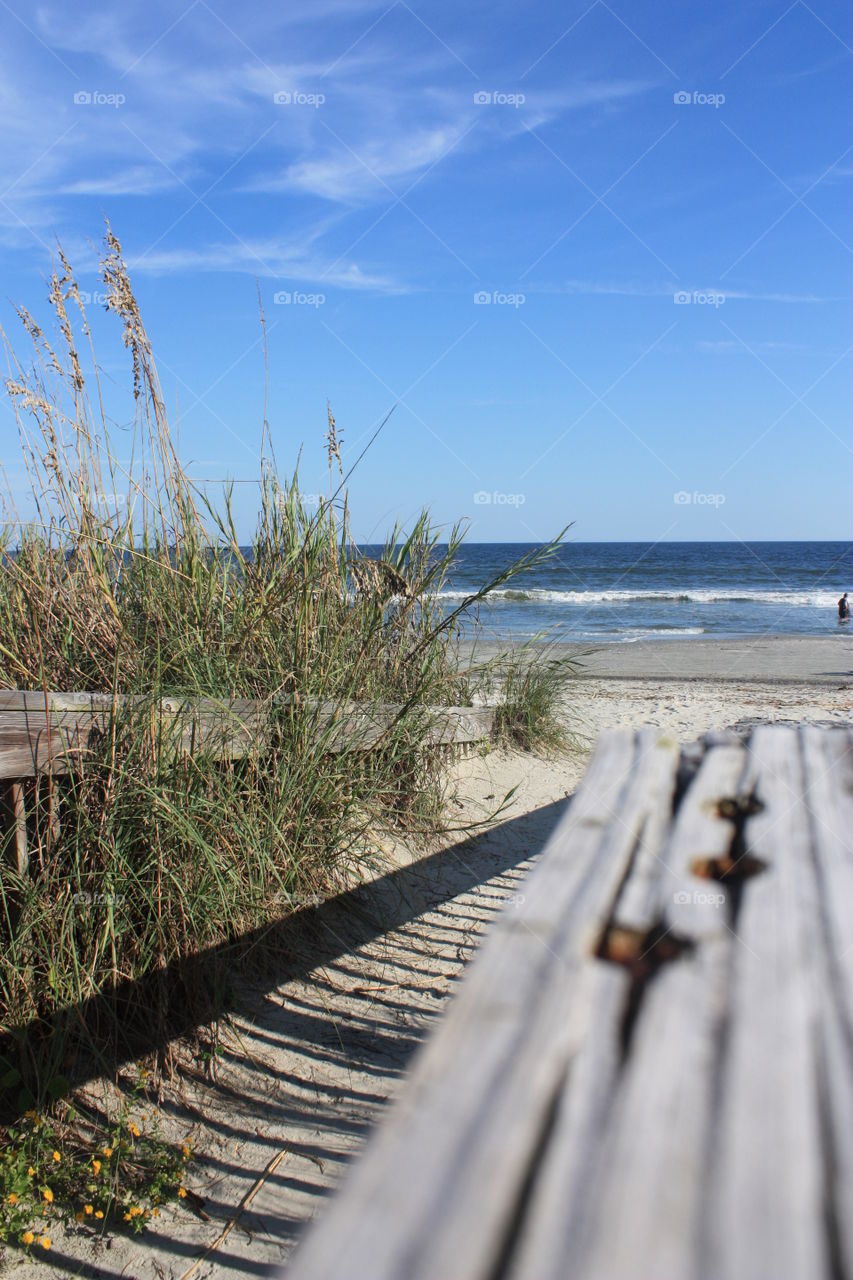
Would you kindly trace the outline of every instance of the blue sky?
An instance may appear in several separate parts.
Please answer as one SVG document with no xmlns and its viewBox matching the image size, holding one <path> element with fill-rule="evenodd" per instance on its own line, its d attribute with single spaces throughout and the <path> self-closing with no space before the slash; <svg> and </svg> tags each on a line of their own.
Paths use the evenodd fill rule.
<svg viewBox="0 0 853 1280">
<path fill-rule="evenodd" d="M 468 515 L 473 540 L 537 541 L 573 519 L 577 539 L 849 538 L 851 525 L 851 257 L 853 10 L 836 0 L 729 3 L 556 3 L 329 0 L 240 8 L 217 1 L 77 6 L 11 0 L 0 7 L 3 124 L 0 193 L 1 320 L 18 342 L 13 302 L 42 315 L 53 246 L 60 238 L 87 290 L 97 293 L 96 250 L 107 215 L 125 250 L 190 470 L 201 481 L 235 478 L 242 532 L 252 527 L 264 400 L 264 370 L 257 288 L 268 324 L 271 434 L 282 470 L 303 450 L 302 490 L 323 490 L 326 399 L 332 403 L 351 462 L 393 404 L 396 412 L 352 480 L 356 536 L 367 541 L 427 505 L 441 523 Z M 95 304 L 90 309 L 112 413 L 128 418 L 126 363 L 113 325 Z M 13 488 L 20 482 L 14 421 L 5 403 L 0 414 L 0 446 Z"/>
</svg>

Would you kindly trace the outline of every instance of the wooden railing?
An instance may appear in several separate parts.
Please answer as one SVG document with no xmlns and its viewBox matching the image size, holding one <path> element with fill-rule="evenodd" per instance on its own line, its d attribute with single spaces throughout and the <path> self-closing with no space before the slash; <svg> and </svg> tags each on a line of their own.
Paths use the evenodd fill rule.
<svg viewBox="0 0 853 1280">
<path fill-rule="evenodd" d="M 287 696 L 261 700 L 165 697 L 145 710 L 154 740 L 167 744 L 169 750 L 191 755 L 203 752 L 222 760 L 235 760 L 263 751 L 271 735 L 274 717 L 284 706 L 302 705 L 317 743 L 327 752 L 368 751 L 379 747 L 404 709 L 399 706 L 346 704 Z M 0 814 L 0 840 L 6 830 L 13 832 L 14 859 L 22 874 L 27 868 L 25 784 L 47 774 L 51 780 L 84 765 L 93 737 L 109 733 L 120 703 L 127 705 L 127 698 L 98 693 L 27 692 L 0 689 L 0 803 L 6 814 Z M 417 710 L 419 739 L 424 747 L 460 748 L 489 738 L 494 731 L 495 711 L 489 707 L 436 707 Z"/>
<path fill-rule="evenodd" d="M 717 734 L 688 751 L 655 730 L 604 737 L 578 791 L 513 905 L 505 907 L 398 1099 L 336 1198 L 313 1226 L 285 1272 L 290 1280 L 611 1280 L 846 1280 L 853 1278 L 853 805 L 853 734 L 842 728 L 760 726 L 748 738 Z"/>
</svg>

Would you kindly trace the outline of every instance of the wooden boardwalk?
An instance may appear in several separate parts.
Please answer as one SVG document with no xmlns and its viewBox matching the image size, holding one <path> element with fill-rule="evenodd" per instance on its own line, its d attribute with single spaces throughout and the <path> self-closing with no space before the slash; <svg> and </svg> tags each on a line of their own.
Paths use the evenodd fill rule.
<svg viewBox="0 0 853 1280">
<path fill-rule="evenodd" d="M 346 1182 L 285 1270 L 289 1280 L 822 1280 L 853 1280 L 853 735 L 847 729 L 778 728 L 756 728 L 747 741 L 719 734 L 686 751 L 651 730 L 602 738 L 581 787 L 523 889 L 523 902 L 503 911 L 402 1093 Z"/>
</svg>

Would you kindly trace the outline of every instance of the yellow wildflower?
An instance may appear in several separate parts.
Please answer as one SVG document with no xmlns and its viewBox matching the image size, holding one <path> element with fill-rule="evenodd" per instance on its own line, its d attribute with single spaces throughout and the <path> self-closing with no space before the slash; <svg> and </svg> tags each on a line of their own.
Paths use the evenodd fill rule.
<svg viewBox="0 0 853 1280">
<path fill-rule="evenodd" d="M 48 1203 L 52 1203 L 54 1199 L 54 1196 L 52 1191 L 49 1187 L 45 1187 L 43 1191 L 43 1196 L 44 1200 Z"/>
<path fill-rule="evenodd" d="M 35 1170 L 31 1165 L 28 1169 L 28 1176 L 31 1177 L 35 1176 Z"/>
<path fill-rule="evenodd" d="M 104 1215 L 102 1210 L 97 1210 L 94 1215 L 96 1219 L 103 1219 Z"/>
<path fill-rule="evenodd" d="M 61 1160 L 61 1153 L 57 1150 L 53 1150 L 52 1158 L 55 1163 L 59 1163 Z"/>
<path fill-rule="evenodd" d="M 129 1126 L 130 1131 L 133 1136 L 137 1138 L 141 1136 L 140 1131 L 135 1123 L 131 1122 Z"/>
<path fill-rule="evenodd" d="M 91 1216 L 93 1213 L 93 1204 L 86 1204 L 84 1207 L 84 1211 L 87 1216 Z"/>
<path fill-rule="evenodd" d="M 131 1218 L 139 1216 L 142 1214 L 142 1209 L 134 1205 L 129 1211 Z"/>
<path fill-rule="evenodd" d="M 93 1167 L 94 1174 L 97 1176 L 99 1174 L 101 1167 L 101 1161 L 94 1159 L 92 1163 Z"/>
<path fill-rule="evenodd" d="M 51 1247 L 51 1239 L 45 1235 L 40 1237 L 38 1242 L 44 1250 L 49 1250 Z"/>
<path fill-rule="evenodd" d="M 185 1198 L 187 1194 L 186 1189 L 182 1186 L 180 1186 L 177 1193 L 180 1198 Z"/>
<path fill-rule="evenodd" d="M 28 1230 L 23 1233 L 21 1237 L 21 1243 L 25 1245 L 29 1245 L 33 1243 L 34 1239 L 34 1235 L 33 1232 Z"/>
<path fill-rule="evenodd" d="M 111 1158 L 113 1151 L 112 1147 L 106 1146 L 102 1148 L 103 1155 L 107 1158 Z"/>
<path fill-rule="evenodd" d="M 184 1159 L 189 1159 L 191 1154 L 191 1150 L 190 1146 L 185 1142 L 182 1147 L 182 1151 Z"/>
<path fill-rule="evenodd" d="M 131 1216 L 129 1213 L 125 1213 L 124 1216 L 124 1221 L 129 1222 L 131 1221 Z"/>
<path fill-rule="evenodd" d="M 8 1204 L 15 1206 L 18 1202 L 18 1198 L 17 1194 L 11 1193 L 7 1198 Z"/>
</svg>

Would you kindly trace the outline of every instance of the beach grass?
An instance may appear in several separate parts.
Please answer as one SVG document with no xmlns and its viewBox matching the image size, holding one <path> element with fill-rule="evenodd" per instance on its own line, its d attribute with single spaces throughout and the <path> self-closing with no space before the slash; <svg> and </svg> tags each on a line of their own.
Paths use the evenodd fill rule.
<svg viewBox="0 0 853 1280">
<path fill-rule="evenodd" d="M 491 691 L 496 709 L 495 734 L 505 745 L 527 751 L 538 751 L 545 754 L 556 753 L 575 745 L 566 711 L 566 695 L 571 682 L 575 680 L 582 665 L 581 658 L 561 651 L 559 646 L 537 637 L 530 641 L 494 655 L 483 670 L 483 688 Z"/>
<path fill-rule="evenodd" d="M 326 429 L 329 496 L 309 507 L 301 495 L 298 475 L 280 476 L 262 424 L 258 521 L 249 547 L 241 546 L 228 487 L 217 502 L 193 483 L 180 459 L 149 343 L 119 244 L 108 227 L 101 264 L 107 311 L 117 319 L 129 358 L 131 427 L 118 434 L 107 411 L 87 315 L 73 271 L 62 251 L 49 285 L 56 339 L 23 308 L 18 311 L 31 345 L 25 361 L 7 339 L 8 393 L 19 427 L 28 496 L 27 511 L 10 510 L 0 546 L 0 686 L 31 691 L 94 691 L 115 696 L 107 727 L 69 777 L 41 779 L 27 795 L 30 872 L 22 877 L 12 865 L 9 835 L 0 858 L 0 1086 L 12 1108 L 45 1105 L 72 1087 L 75 1076 L 120 1061 L 140 1024 L 162 1050 L 175 1024 L 215 1013 L 221 974 L 183 969 L 181 961 L 204 953 L 220 955 L 227 971 L 229 943 L 255 930 L 263 952 L 263 928 L 335 887 L 345 866 L 368 857 L 378 829 L 432 830 L 441 824 L 442 757 L 420 745 L 428 707 L 470 703 L 472 681 L 456 660 L 460 627 L 490 592 L 550 553 L 546 546 L 511 566 L 448 613 L 439 598 L 464 533 L 461 526 L 442 532 L 424 512 L 407 531 L 394 527 L 379 558 L 366 559 L 353 543 L 340 435 L 330 408 Z M 157 714 L 162 696 L 252 698 L 270 709 L 264 747 L 236 761 L 203 746 L 188 756 Z M 351 704 L 400 707 L 367 758 L 332 752 L 315 708 Z M 547 724 L 552 677 L 542 669 L 513 682 L 513 736 L 528 742 Z M 518 707 L 527 701 L 526 730 L 518 730 Z"/>
</svg>

